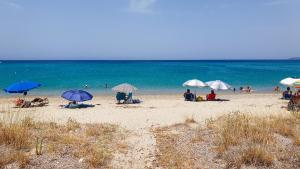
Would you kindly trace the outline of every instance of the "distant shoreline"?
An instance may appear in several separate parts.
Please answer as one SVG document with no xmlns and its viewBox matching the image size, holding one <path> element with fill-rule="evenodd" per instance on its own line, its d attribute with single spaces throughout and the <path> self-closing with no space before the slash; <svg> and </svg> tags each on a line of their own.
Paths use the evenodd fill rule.
<svg viewBox="0 0 300 169">
<path fill-rule="evenodd" d="M 176 96 L 180 97 L 183 95 L 184 91 L 183 89 L 180 93 L 180 91 L 176 92 L 151 92 L 153 93 L 147 92 L 138 92 L 134 93 L 134 96 L 148 96 L 159 97 L 159 96 L 163 97 L 172 96 Z M 251 93 L 241 93 L 238 91 L 234 93 L 233 91 L 216 91 L 217 95 L 254 95 L 252 94 L 259 95 L 279 94 L 271 91 L 255 91 Z M 61 97 L 61 93 L 47 93 L 43 92 L 39 93 L 35 92 L 30 92 L 27 97 L 46 97 L 57 98 Z M 92 93 L 94 97 L 115 97 L 115 92 L 103 93 L 95 92 L 97 93 L 91 92 Z M 22 96 L 22 94 L 2 94 L 4 93 L 0 94 L 0 98 L 12 98 Z M 197 91 L 196 94 L 199 95 L 204 96 L 209 93 L 208 91 L 204 92 L 205 91 Z M 195 92 L 193 91 L 192 91 L 193 93 Z"/>
<path fill-rule="evenodd" d="M 218 61 L 222 61 L 226 62 L 226 61 L 230 62 L 232 61 L 234 62 L 239 61 L 243 62 L 243 61 L 247 62 L 248 61 L 283 61 L 296 60 L 300 60 L 300 57 L 291 57 L 293 58 L 281 59 L 164 59 L 160 60 L 156 59 L 142 59 L 144 60 L 136 59 L 112 59 L 114 60 L 108 59 L 74 59 L 76 60 L 70 59 L 61 59 L 63 60 L 57 59 L 50 60 L 44 59 L 28 59 L 24 60 L 20 59 L 8 59 L 10 60 L 4 59 L 0 59 L 0 62 L 4 63 L 5 62 L 69 62 L 67 61 L 74 62 L 87 62 L 91 61 L 108 62 L 179 62 L 187 62 L 200 61 L 198 62 L 205 61 L 213 61 L 211 62 Z"/>
</svg>

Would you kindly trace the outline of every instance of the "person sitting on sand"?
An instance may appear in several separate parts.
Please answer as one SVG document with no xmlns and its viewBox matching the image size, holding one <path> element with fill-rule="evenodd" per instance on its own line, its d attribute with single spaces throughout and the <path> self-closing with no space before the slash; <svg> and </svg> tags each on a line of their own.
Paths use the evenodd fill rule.
<svg viewBox="0 0 300 169">
<path fill-rule="evenodd" d="M 73 108 L 78 106 L 76 101 L 72 101 L 70 102 L 66 105 L 63 107 L 68 108 Z"/>
<path fill-rule="evenodd" d="M 23 99 L 17 98 L 19 99 L 15 100 L 15 106 L 17 107 L 21 107 L 23 105 L 24 101 Z"/>
<path fill-rule="evenodd" d="M 287 99 L 287 100 L 291 98 L 292 96 L 292 90 L 291 92 L 290 87 L 287 87 L 287 90 L 282 93 L 282 97 L 283 99 Z"/>
<path fill-rule="evenodd" d="M 193 101 L 195 98 L 194 94 L 191 93 L 189 88 L 188 90 L 187 88 L 187 90 L 184 94 L 185 101 Z"/>
<path fill-rule="evenodd" d="M 215 100 L 216 99 L 216 95 L 214 91 L 215 90 L 211 90 L 211 93 L 206 96 L 206 99 L 209 101 Z"/>
</svg>

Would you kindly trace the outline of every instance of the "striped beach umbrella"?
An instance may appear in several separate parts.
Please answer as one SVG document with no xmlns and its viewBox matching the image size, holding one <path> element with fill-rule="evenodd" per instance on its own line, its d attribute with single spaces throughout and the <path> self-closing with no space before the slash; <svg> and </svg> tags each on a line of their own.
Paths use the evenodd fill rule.
<svg viewBox="0 0 300 169">
<path fill-rule="evenodd" d="M 300 79 L 288 77 L 288 78 L 283 79 L 279 82 L 283 85 L 288 86 L 293 86 L 294 83 L 300 80 Z"/>
<path fill-rule="evenodd" d="M 295 88 L 300 89 L 300 80 L 299 80 L 295 82 L 293 84 L 294 89 Z"/>
</svg>

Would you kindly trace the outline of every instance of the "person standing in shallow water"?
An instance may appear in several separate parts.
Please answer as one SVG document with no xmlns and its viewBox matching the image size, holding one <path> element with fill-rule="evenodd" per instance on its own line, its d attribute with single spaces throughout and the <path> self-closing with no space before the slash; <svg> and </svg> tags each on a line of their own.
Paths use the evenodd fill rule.
<svg viewBox="0 0 300 169">
<path fill-rule="evenodd" d="M 108 88 L 108 84 L 106 83 L 105 82 L 104 88 L 108 89 L 106 88 Z"/>
<path fill-rule="evenodd" d="M 280 90 L 279 86 L 276 86 L 274 89 L 275 92 L 280 92 Z"/>
</svg>

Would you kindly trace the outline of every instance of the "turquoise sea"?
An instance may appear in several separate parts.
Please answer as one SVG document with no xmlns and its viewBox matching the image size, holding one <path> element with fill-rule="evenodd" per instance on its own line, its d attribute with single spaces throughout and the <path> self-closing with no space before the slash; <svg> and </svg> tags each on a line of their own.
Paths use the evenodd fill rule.
<svg viewBox="0 0 300 169">
<path fill-rule="evenodd" d="M 110 88 L 120 83 L 127 82 L 132 84 L 139 88 L 139 93 L 181 93 L 186 89 L 182 87 L 182 83 L 187 80 L 196 78 L 203 81 L 209 81 L 218 79 L 224 81 L 238 89 L 241 86 L 251 86 L 257 91 L 271 91 L 277 85 L 279 85 L 279 81 L 284 78 L 289 76 L 294 77 L 300 77 L 300 61 L 290 60 L 217 60 L 177 61 L 172 61 L 1 61 L 0 66 L 0 87 L 2 89 L 14 82 L 28 80 L 42 83 L 42 87 L 31 92 L 36 93 L 51 94 L 56 95 L 67 89 L 81 89 L 88 84 L 88 90 L 97 93 L 111 93 Z M 1 95 L 5 95 L 4 91 L 0 91 Z M 104 88 L 106 83 L 109 89 Z"/>
</svg>

